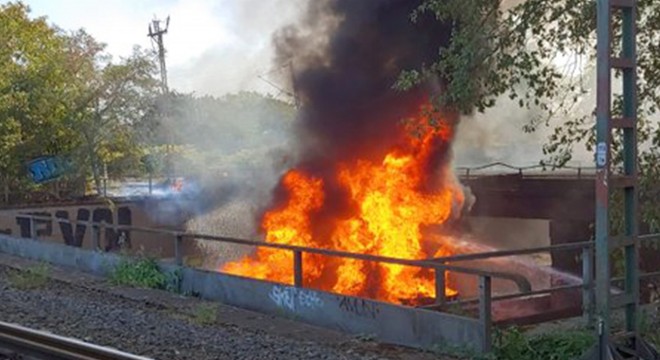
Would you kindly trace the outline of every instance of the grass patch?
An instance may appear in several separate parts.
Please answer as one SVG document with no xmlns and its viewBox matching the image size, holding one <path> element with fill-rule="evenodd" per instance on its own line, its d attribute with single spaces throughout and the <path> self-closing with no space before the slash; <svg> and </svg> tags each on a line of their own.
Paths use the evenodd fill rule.
<svg viewBox="0 0 660 360">
<path fill-rule="evenodd" d="M 539 359 L 558 360 L 571 360 L 576 359 L 583 355 L 595 342 L 593 331 L 589 330 L 570 330 L 558 332 L 550 332 L 543 334 L 531 336 L 527 336 L 517 329 L 513 329 L 497 334 L 493 354 L 496 359 L 509 360 L 535 360 Z"/>
<path fill-rule="evenodd" d="M 494 338 L 493 349 L 491 353 L 485 355 L 460 347 L 442 344 L 435 348 L 436 352 L 467 360 L 571 360 L 578 359 L 596 342 L 592 330 L 570 330 L 559 332 L 550 332 L 543 334 L 530 336 L 515 328 L 496 332 Z"/>
<path fill-rule="evenodd" d="M 167 289 L 168 281 L 167 275 L 162 272 L 158 264 L 157 260 L 145 257 L 141 257 L 136 259 L 124 258 L 120 262 L 110 273 L 110 280 L 114 285 L 118 285 L 144 288 L 161 289 Z"/>
<path fill-rule="evenodd" d="M 39 264 L 39 265 L 20 270 L 12 271 L 8 276 L 8 280 L 11 286 L 20 290 L 30 290 L 44 287 L 48 282 L 48 266 L 45 264 Z"/>
<path fill-rule="evenodd" d="M 215 323 L 217 318 L 218 310 L 216 306 L 207 304 L 197 306 L 193 314 L 192 318 L 193 322 L 199 325 L 211 325 Z"/>
</svg>

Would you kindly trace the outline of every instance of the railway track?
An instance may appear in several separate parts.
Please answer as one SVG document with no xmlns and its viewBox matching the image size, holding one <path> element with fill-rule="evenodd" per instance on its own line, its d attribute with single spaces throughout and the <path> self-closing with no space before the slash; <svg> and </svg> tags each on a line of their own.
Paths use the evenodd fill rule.
<svg viewBox="0 0 660 360">
<path fill-rule="evenodd" d="M 55 335 L 47 332 L 30 329 L 17 325 L 8 323 L 0 322 L 0 359 L 41 359 L 64 360 L 90 360 L 94 359 L 101 360 L 153 360 L 148 358 L 122 352 L 111 348 L 99 346 L 74 339 Z"/>
</svg>

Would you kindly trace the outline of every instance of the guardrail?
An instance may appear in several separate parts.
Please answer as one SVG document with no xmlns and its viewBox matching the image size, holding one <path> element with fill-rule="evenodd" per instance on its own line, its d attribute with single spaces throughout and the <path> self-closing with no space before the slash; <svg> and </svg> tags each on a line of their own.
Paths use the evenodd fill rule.
<svg viewBox="0 0 660 360">
<path fill-rule="evenodd" d="M 479 280 L 479 297 L 472 299 L 462 299 L 458 303 L 479 303 L 479 318 L 483 333 L 484 349 L 490 349 L 492 317 L 492 302 L 582 288 L 584 314 L 591 320 L 594 301 L 593 257 L 594 245 L 592 241 L 523 249 L 495 251 L 471 254 L 463 254 L 420 260 L 414 260 L 372 255 L 325 249 L 289 245 L 195 233 L 172 229 L 155 229 L 126 225 L 110 224 L 103 222 L 81 221 L 26 214 L 20 214 L 16 217 L 30 219 L 31 238 L 38 239 L 34 222 L 41 220 L 55 221 L 75 225 L 85 225 L 91 228 L 94 249 L 101 250 L 101 235 L 106 227 L 118 231 L 129 231 L 160 234 L 172 237 L 176 264 L 180 266 L 184 266 L 182 244 L 187 240 L 199 239 L 246 246 L 263 247 L 292 252 L 292 285 L 299 288 L 304 287 L 303 254 L 307 253 L 332 257 L 347 258 L 359 260 L 432 269 L 435 275 L 436 298 L 434 307 L 440 307 L 447 302 L 445 291 L 445 275 L 447 271 L 477 276 Z M 560 286 L 546 289 L 534 290 L 528 280 L 520 274 L 484 270 L 455 265 L 460 262 L 550 252 L 582 250 L 583 268 L 583 284 Z M 493 296 L 492 291 L 492 278 L 509 281 L 515 284 L 518 289 L 517 293 Z M 640 241 L 660 241 L 660 234 L 651 234 L 638 237 Z M 647 277 L 660 275 L 659 272 L 641 275 Z"/>
<path fill-rule="evenodd" d="M 474 178 L 483 176 L 504 175 L 502 172 L 485 172 L 488 170 L 499 168 L 503 168 L 511 172 L 508 174 L 516 174 L 522 177 L 577 177 L 578 179 L 587 178 L 594 178 L 596 171 L 596 167 L 573 166 L 567 165 L 540 164 L 525 166 L 516 166 L 501 162 L 495 162 L 493 163 L 471 167 L 462 166 L 456 167 L 456 172 L 458 176 L 468 180 Z"/>
<path fill-rule="evenodd" d="M 149 358 L 127 353 L 114 349 L 100 346 L 88 343 L 82 341 L 28 328 L 13 324 L 0 322 L 0 348 L 13 351 L 18 354 L 35 358 L 55 360 L 153 360 Z"/>
</svg>

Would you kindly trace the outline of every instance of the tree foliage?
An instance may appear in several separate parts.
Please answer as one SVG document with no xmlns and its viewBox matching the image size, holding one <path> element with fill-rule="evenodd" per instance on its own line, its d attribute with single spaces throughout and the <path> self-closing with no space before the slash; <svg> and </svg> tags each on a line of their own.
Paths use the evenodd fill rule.
<svg viewBox="0 0 660 360">
<path fill-rule="evenodd" d="M 537 110 L 538 116 L 530 119 L 524 130 L 533 132 L 541 126 L 551 126 L 555 129 L 543 149 L 548 158 L 545 162 L 561 166 L 571 160 L 575 146 L 585 146 L 589 151 L 593 151 L 595 135 L 594 97 L 595 99 L 596 0 L 570 0 L 550 1 L 544 0 L 504 1 L 478 0 L 425 0 L 411 16 L 413 22 L 420 16 L 434 16 L 440 21 L 453 21 L 455 25 L 449 46 L 440 49 L 437 61 L 420 69 L 408 69 L 402 73 L 395 87 L 406 90 L 433 76 L 439 76 L 447 81 L 445 91 L 436 99 L 441 106 L 453 108 L 465 113 L 486 110 L 504 96 L 517 100 L 519 106 Z M 648 221 L 660 220 L 660 211 L 654 203 L 658 198 L 658 189 L 654 178 L 660 171 L 660 131 L 658 111 L 660 102 L 660 2 L 653 0 L 638 0 L 637 44 L 638 64 L 638 98 L 640 169 L 643 177 L 641 191 L 645 216 Z M 614 15 L 613 55 L 620 53 L 621 17 Z M 621 163 L 621 136 L 614 136 L 614 164 Z M 622 110 L 621 94 L 614 94 L 613 116 L 620 115 Z"/>
<path fill-rule="evenodd" d="M 0 181 L 15 194 L 28 192 L 36 186 L 28 180 L 25 164 L 28 160 L 41 156 L 65 156 L 71 158 L 77 171 L 66 179 L 56 184 L 62 186 L 84 183 L 84 179 L 91 174 L 100 192 L 101 164 L 111 165 L 123 161 L 123 166 L 115 166 L 116 174 L 128 163 L 135 163 L 140 151 L 132 126 L 144 117 L 144 110 L 153 99 L 157 83 L 153 75 L 155 67 L 152 55 L 137 49 L 132 56 L 115 62 L 105 51 L 105 46 L 81 30 L 69 33 L 48 24 L 45 18 L 31 18 L 29 8 L 21 2 L 11 2 L 0 6 L 0 69 L 0 175 Z"/>
</svg>

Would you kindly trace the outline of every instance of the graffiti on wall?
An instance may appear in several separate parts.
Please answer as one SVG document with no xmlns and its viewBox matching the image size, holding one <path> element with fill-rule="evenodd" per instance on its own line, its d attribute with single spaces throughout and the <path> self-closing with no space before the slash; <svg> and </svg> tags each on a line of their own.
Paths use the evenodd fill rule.
<svg viewBox="0 0 660 360">
<path fill-rule="evenodd" d="M 56 220 L 44 219 L 35 219 L 32 223 L 29 218 L 18 216 L 16 218 L 16 222 L 19 227 L 21 237 L 26 238 L 30 238 L 32 233 L 32 224 L 34 224 L 36 237 L 49 237 L 53 236 L 53 223 L 56 221 L 59 227 L 63 240 L 66 245 L 77 247 L 82 247 L 87 232 L 88 224 L 78 224 L 74 225 Z M 75 220 L 80 221 L 104 222 L 108 224 L 128 225 L 132 225 L 132 214 L 130 208 L 126 207 L 118 207 L 116 214 L 116 219 L 114 213 L 109 208 L 97 208 L 92 211 L 88 209 L 82 208 L 78 208 Z M 114 229 L 106 227 L 104 235 L 105 241 L 104 247 L 105 251 L 110 251 L 117 250 L 122 246 L 130 246 L 130 231 L 122 230 L 118 231 Z M 54 219 L 74 220 L 70 218 L 69 210 L 57 210 L 54 214 Z M 28 212 L 21 215 L 31 215 L 52 218 L 51 212 Z"/>
<path fill-rule="evenodd" d="M 349 297 L 339 296 L 337 300 L 338 300 L 338 305 L 340 310 L 361 317 L 370 318 L 375 319 L 380 312 L 380 310 L 377 303 L 364 299 Z"/>
<path fill-rule="evenodd" d="M 319 297 L 317 293 L 313 291 L 284 286 L 274 285 L 268 297 L 279 307 L 294 311 L 298 308 L 320 308 L 324 305 L 323 300 Z"/>
<path fill-rule="evenodd" d="M 66 174 L 72 167 L 70 159 L 58 156 L 42 156 L 34 159 L 27 163 L 28 174 L 33 182 L 39 184 L 45 183 L 56 179 Z"/>
</svg>

